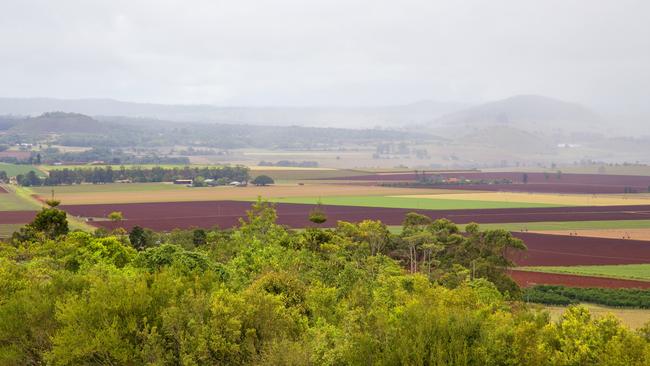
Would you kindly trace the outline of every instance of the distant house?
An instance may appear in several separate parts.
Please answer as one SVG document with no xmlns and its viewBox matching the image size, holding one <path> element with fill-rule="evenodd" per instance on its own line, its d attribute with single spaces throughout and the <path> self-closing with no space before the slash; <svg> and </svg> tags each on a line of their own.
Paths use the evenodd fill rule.
<svg viewBox="0 0 650 366">
<path fill-rule="evenodd" d="M 132 180 L 130 179 L 124 179 L 120 180 L 115 180 L 115 183 L 132 183 Z"/>
<path fill-rule="evenodd" d="M 228 184 L 231 186 L 242 187 L 243 187 L 247 186 L 247 182 L 242 182 L 234 181 Z"/>
<path fill-rule="evenodd" d="M 185 185 L 191 185 L 193 184 L 193 180 L 191 179 L 177 179 L 173 181 L 174 184 Z"/>
</svg>

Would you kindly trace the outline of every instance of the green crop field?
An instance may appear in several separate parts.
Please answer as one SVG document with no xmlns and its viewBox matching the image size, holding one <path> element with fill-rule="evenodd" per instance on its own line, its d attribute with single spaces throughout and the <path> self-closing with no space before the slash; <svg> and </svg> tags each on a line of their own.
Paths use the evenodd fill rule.
<svg viewBox="0 0 650 366">
<path fill-rule="evenodd" d="M 530 231 L 559 230 L 579 230 L 602 229 L 639 229 L 650 228 L 650 220 L 613 220 L 611 221 L 578 221 L 556 222 L 540 222 L 510 223 L 480 224 L 481 228 L 486 229 L 504 229 L 510 231 L 518 231 L 525 229 Z"/>
<path fill-rule="evenodd" d="M 41 177 L 45 176 L 45 174 L 33 165 L 19 164 L 14 164 L 4 163 L 0 162 L 0 171 L 5 171 L 9 177 L 14 176 L 21 174 L 25 174 L 32 170 L 33 170 Z"/>
<path fill-rule="evenodd" d="M 526 270 L 542 272 L 568 274 L 603 277 L 642 280 L 650 281 L 650 264 L 627 264 L 625 265 L 606 265 L 584 266 L 550 266 L 528 267 L 522 267 L 521 270 Z"/>
<path fill-rule="evenodd" d="M 54 194 L 83 193 L 95 193 L 114 192 L 159 191 L 163 191 L 181 189 L 188 189 L 183 185 L 177 185 L 166 183 L 112 183 L 108 184 L 87 184 L 47 187 L 32 187 L 31 190 L 35 193 L 41 195 L 49 195 L 54 188 Z"/>
<path fill-rule="evenodd" d="M 25 199 L 14 194 L 15 193 L 9 192 L 11 193 L 4 193 L 0 194 L 0 211 L 30 211 L 37 210 L 41 207 L 34 202 L 30 200 Z"/>
<path fill-rule="evenodd" d="M 287 203 L 316 204 L 320 201 L 323 205 L 337 205 L 350 206 L 373 207 L 400 208 L 439 210 L 456 209 L 480 209 L 503 208 L 551 207 L 559 207 L 555 205 L 536 203 L 508 202 L 488 201 L 466 200 L 432 199 L 430 198 L 424 199 L 405 197 L 363 196 L 331 196 L 327 197 L 301 197 L 271 198 L 272 202 Z"/>
</svg>

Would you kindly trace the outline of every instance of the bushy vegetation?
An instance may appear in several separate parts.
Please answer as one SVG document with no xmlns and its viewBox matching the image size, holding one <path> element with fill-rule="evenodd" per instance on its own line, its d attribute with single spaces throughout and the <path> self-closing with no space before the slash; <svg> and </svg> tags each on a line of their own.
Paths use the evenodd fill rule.
<svg viewBox="0 0 650 366">
<path fill-rule="evenodd" d="M 650 308 L 650 290 L 638 289 L 619 289 L 597 288 L 580 288 L 546 285 L 539 285 L 526 289 L 523 296 L 527 301 L 545 304 L 556 305 L 563 305 L 576 304 L 581 302 L 585 302 L 609 306 L 620 307 Z"/>
<path fill-rule="evenodd" d="M 111 166 L 102 167 L 69 169 L 67 168 L 51 170 L 47 178 L 41 179 L 32 173 L 17 177 L 19 184 L 26 186 L 49 185 L 49 186 L 58 185 L 88 183 L 98 184 L 103 183 L 111 183 L 121 180 L 127 180 L 138 183 L 157 182 L 170 182 L 176 179 L 194 179 L 199 177 L 227 182 L 232 181 L 249 181 L 249 167 L 239 166 L 207 167 L 193 167 L 189 166 L 168 168 L 162 167 L 145 168 L 137 167 L 123 167 L 114 170 Z"/>
<path fill-rule="evenodd" d="M 464 237 L 453 223 L 442 220 L 432 222 L 414 213 L 406 218 L 401 236 L 392 236 L 381 222 L 368 220 L 357 224 L 341 223 L 335 228 L 292 231 L 276 224 L 274 208 L 258 201 L 238 229 L 227 231 L 180 231 L 164 234 L 141 230 L 131 239 L 139 241 L 135 249 L 125 232 L 61 233 L 33 231 L 31 235 L 0 245 L 0 364 L 7 365 L 196 365 L 215 364 L 238 365 L 579 365 L 646 365 L 650 360 L 649 329 L 634 334 L 611 317 L 593 319 L 585 307 L 570 307 L 558 322 L 551 322 L 548 314 L 534 311 L 514 299 L 514 291 L 502 279 L 505 252 L 522 246 L 504 231 L 479 231 L 475 224 L 466 229 L 470 236 Z"/>
</svg>

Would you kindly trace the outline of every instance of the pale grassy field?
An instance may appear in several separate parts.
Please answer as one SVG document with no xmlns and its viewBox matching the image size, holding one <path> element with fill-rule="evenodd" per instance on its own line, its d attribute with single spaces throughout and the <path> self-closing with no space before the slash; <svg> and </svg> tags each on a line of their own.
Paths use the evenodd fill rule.
<svg viewBox="0 0 650 366">
<path fill-rule="evenodd" d="M 584 206 L 602 206 L 625 205 L 645 205 L 650 204 L 650 198 L 647 194 L 609 195 L 571 194 L 553 194 L 531 193 L 497 192 L 473 192 L 471 193 L 462 193 L 448 194 L 443 196 L 427 194 L 422 194 L 411 196 L 409 198 L 426 199 L 474 200 L 487 201 L 536 203 L 561 205 Z"/>
<path fill-rule="evenodd" d="M 525 267 L 521 267 L 519 269 L 539 272 L 567 274 L 612 278 L 629 279 L 646 281 L 650 281 L 650 264 L 623 264 L 619 265 L 600 265 L 578 266 L 547 266 Z"/>
<path fill-rule="evenodd" d="M 613 308 L 590 304 L 583 304 L 589 309 L 593 317 L 598 318 L 605 316 L 607 314 L 612 314 L 618 318 L 621 322 L 623 324 L 633 329 L 641 328 L 646 322 L 650 321 L 650 309 L 639 309 L 617 308 Z M 558 320 L 566 309 L 566 307 L 558 306 L 544 306 L 544 309 L 548 310 L 553 320 Z"/>
<path fill-rule="evenodd" d="M 554 235 L 569 235 L 571 234 L 586 237 L 604 238 L 621 239 L 642 240 L 650 241 L 650 228 L 631 228 L 629 229 L 600 229 L 578 230 L 546 230 L 530 231 L 533 232 Z"/>
<path fill-rule="evenodd" d="M 263 187 L 252 186 L 244 187 L 211 187 L 156 190 L 150 189 L 137 191 L 135 186 L 126 191 L 122 188 L 118 191 L 112 191 L 110 185 L 99 185 L 93 188 L 93 192 L 75 192 L 73 187 L 56 194 L 56 198 L 62 201 L 62 205 L 85 204 L 158 202 L 204 201 L 221 200 L 248 200 L 255 199 L 259 196 L 265 198 L 310 197 L 344 196 L 381 196 L 399 194 L 406 195 L 423 192 L 430 194 L 438 194 L 451 193 L 447 190 L 426 190 L 410 188 L 399 188 L 372 186 L 339 185 L 327 184 L 307 184 L 303 185 L 293 184 L 278 185 Z M 42 197 L 49 198 L 49 193 L 46 191 L 42 193 Z"/>
</svg>

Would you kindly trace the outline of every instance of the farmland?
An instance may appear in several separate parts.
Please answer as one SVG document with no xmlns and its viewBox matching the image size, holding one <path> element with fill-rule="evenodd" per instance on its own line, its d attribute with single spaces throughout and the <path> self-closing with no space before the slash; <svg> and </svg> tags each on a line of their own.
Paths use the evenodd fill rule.
<svg viewBox="0 0 650 366">
<path fill-rule="evenodd" d="M 561 230 L 557 231 L 553 230 L 543 231 L 537 231 L 540 233 L 554 235 L 572 235 L 599 238 L 611 238 L 616 239 L 620 238 L 627 239 L 650 241 L 650 228 L 621 228 L 619 229 L 602 229 L 580 230 L 565 231 Z"/>
<path fill-rule="evenodd" d="M 5 171 L 8 176 L 15 176 L 21 174 L 25 174 L 30 171 L 34 171 L 40 176 L 44 176 L 44 173 L 36 167 L 32 165 L 18 164 L 12 164 L 0 162 L 0 171 Z"/>
<path fill-rule="evenodd" d="M 558 266 L 530 267 L 525 267 L 526 270 L 553 273 L 575 274 L 576 275 L 592 276 L 627 279 L 642 280 L 650 281 L 650 263 L 640 264 L 603 265 L 583 266 L 568 266 L 564 267 Z"/>
<path fill-rule="evenodd" d="M 567 206 L 603 206 L 626 205 L 646 205 L 650 204 L 650 195 L 637 194 L 627 195 L 612 195 L 546 194 L 516 193 L 514 192 L 476 192 L 472 193 L 452 193 L 444 196 L 438 195 L 428 195 L 396 196 L 402 198 L 408 198 L 424 200 L 431 199 L 437 199 L 479 201 L 485 201 L 509 203 L 520 203 L 550 205 Z"/>
<path fill-rule="evenodd" d="M 428 172 L 424 174 L 406 173 L 392 173 L 365 175 L 337 178 L 339 180 L 370 182 L 415 182 L 424 177 L 447 179 L 453 178 L 461 180 L 480 181 L 499 181 L 506 180 L 512 183 L 501 183 L 479 184 L 472 183 L 464 184 L 445 184 L 435 185 L 436 188 L 443 188 L 467 190 L 500 191 L 538 193 L 591 194 L 619 194 L 631 192 L 642 193 L 648 193 L 650 186 L 650 176 L 587 174 L 558 173 L 554 174 L 546 173 L 500 172 L 464 172 L 460 173 Z"/>
<path fill-rule="evenodd" d="M 511 179 L 514 184 L 505 184 L 510 192 L 501 191 L 500 185 L 480 184 L 481 190 L 472 191 L 473 186 L 459 185 L 411 188 L 381 185 L 381 182 L 396 182 L 415 178 L 415 173 L 302 168 L 252 167 L 252 175 L 267 174 L 285 183 L 264 187 L 189 187 L 167 183 L 89 184 L 23 189 L 23 194 L 35 194 L 42 200 L 49 198 L 53 189 L 55 198 L 62 201 L 62 208 L 73 217 L 92 219 L 91 225 L 108 229 L 142 227 L 166 232 L 175 228 L 212 227 L 229 228 L 237 226 L 252 202 L 261 197 L 277 204 L 278 223 L 295 228 L 314 226 L 307 218 L 318 202 L 328 218 L 323 227 L 334 227 L 338 220 L 356 222 L 366 219 L 380 220 L 388 225 L 400 225 L 407 213 L 414 211 L 434 219 L 446 218 L 461 225 L 477 221 L 483 230 L 498 228 L 509 230 L 526 243 L 528 252 L 511 257 L 518 266 L 534 266 L 536 271 L 557 272 L 553 273 L 515 271 L 512 276 L 521 284 L 548 282 L 581 286 L 594 285 L 612 287 L 647 286 L 637 282 L 643 275 L 633 279 L 611 273 L 571 272 L 572 268 L 618 265 L 641 265 L 650 263 L 650 245 L 643 241 L 650 230 L 650 197 L 647 193 L 623 194 L 619 191 L 625 187 L 641 190 L 650 177 L 624 176 L 605 177 L 593 175 L 528 173 L 528 184 L 521 183 L 522 173 L 464 172 L 435 172 L 443 176 L 463 176 L 472 179 Z M 15 213 L 10 216 L 4 214 L 0 222 L 6 232 L 33 216 L 34 203 L 12 194 L 0 194 L 9 197 Z M 114 211 L 123 212 L 124 220 L 110 222 L 105 216 Z M 546 266 L 566 269 L 545 271 Z M 538 193 L 557 190 L 570 193 Z"/>
<path fill-rule="evenodd" d="M 525 287 L 543 284 L 554 285 L 561 285 L 573 287 L 583 287 L 588 288 L 592 287 L 615 288 L 635 288 L 650 289 L 650 282 L 644 281 L 622 279 L 574 275 L 549 273 L 529 271 L 510 270 L 510 275 L 520 286 Z"/>
<path fill-rule="evenodd" d="M 283 184 L 265 187 L 248 186 L 244 187 L 211 187 L 189 188 L 181 185 L 161 184 L 146 184 L 141 188 L 142 183 L 132 184 L 77 185 L 73 186 L 55 187 L 55 195 L 65 204 L 71 205 L 82 204 L 93 204 L 163 202 L 177 202 L 235 200 L 254 200 L 261 196 L 267 199 L 290 197 L 299 197 L 321 195 L 322 197 L 339 196 L 375 195 L 379 196 L 393 194 L 414 194 L 421 190 L 410 188 L 395 188 L 375 186 L 369 187 L 349 185 L 319 184 Z M 41 187 L 33 190 L 44 197 L 49 197 L 51 188 L 47 187 Z M 449 193 L 449 191 L 432 189 L 426 191 L 430 193 Z"/>
<path fill-rule="evenodd" d="M 422 196 L 418 195 L 392 196 L 377 196 L 311 197 L 271 198 L 271 201 L 276 202 L 306 204 L 315 204 L 320 201 L 323 204 L 329 205 L 344 206 L 379 207 L 436 210 L 467 209 L 521 208 L 536 207 L 557 207 L 563 205 L 557 204 L 535 203 L 482 199 L 477 192 L 475 200 L 467 199 L 460 199 L 446 198 L 449 196 L 457 196 L 457 194 L 439 194 Z"/>
</svg>

